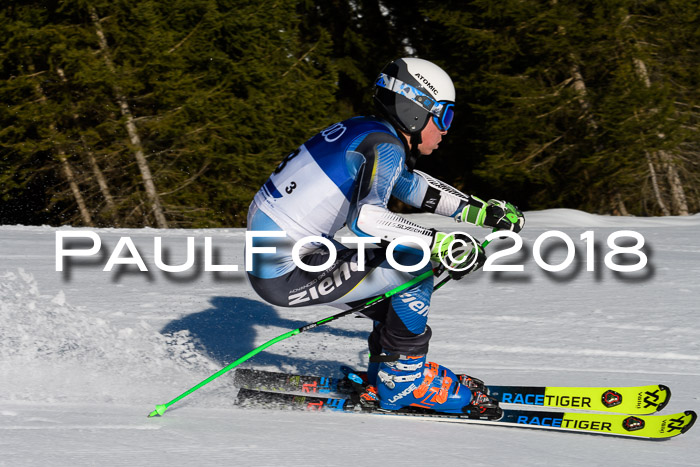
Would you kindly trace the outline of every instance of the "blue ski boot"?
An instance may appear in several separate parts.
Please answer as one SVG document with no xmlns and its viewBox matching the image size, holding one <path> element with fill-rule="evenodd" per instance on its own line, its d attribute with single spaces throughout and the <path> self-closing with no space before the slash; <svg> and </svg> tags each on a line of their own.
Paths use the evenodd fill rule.
<svg viewBox="0 0 700 467">
<path fill-rule="evenodd" d="M 380 364 L 377 381 L 377 392 L 380 407 L 385 410 L 398 410 L 410 407 L 445 413 L 464 414 L 470 417 L 491 419 L 500 417 L 501 411 L 496 401 L 477 388 L 473 391 L 468 387 L 460 383 L 460 378 L 447 368 L 432 362 L 426 362 L 426 355 L 410 356 L 401 355 L 384 358 Z"/>
</svg>

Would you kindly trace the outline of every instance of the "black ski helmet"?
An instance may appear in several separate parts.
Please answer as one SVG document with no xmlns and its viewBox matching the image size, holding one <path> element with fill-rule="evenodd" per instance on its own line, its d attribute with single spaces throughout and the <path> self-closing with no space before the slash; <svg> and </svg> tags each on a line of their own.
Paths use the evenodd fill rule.
<svg viewBox="0 0 700 467">
<path fill-rule="evenodd" d="M 409 135 L 420 134 L 432 116 L 441 130 L 447 130 L 451 124 L 455 99 L 455 89 L 452 81 L 446 72 L 432 62 L 417 58 L 402 58 L 394 61 L 385 66 L 375 81 L 374 99 L 381 113 L 394 125 L 403 132 Z"/>
</svg>

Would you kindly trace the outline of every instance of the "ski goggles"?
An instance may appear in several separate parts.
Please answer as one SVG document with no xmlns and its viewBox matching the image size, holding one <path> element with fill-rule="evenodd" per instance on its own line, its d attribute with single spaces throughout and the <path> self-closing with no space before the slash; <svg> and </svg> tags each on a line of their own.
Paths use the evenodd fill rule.
<svg viewBox="0 0 700 467">
<path fill-rule="evenodd" d="M 419 89 L 396 78 L 389 76 L 384 73 L 380 73 L 375 85 L 393 92 L 402 96 L 410 100 L 419 105 L 432 115 L 433 120 L 440 131 L 446 131 L 450 128 L 454 115 L 454 103 L 449 101 L 436 101 L 431 97 Z"/>
</svg>

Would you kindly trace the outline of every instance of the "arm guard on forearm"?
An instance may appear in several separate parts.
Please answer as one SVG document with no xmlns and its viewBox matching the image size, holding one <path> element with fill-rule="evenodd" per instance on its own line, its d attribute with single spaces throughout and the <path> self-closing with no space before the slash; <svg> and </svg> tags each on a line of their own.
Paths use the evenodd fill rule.
<svg viewBox="0 0 700 467">
<path fill-rule="evenodd" d="M 426 245 L 432 245 L 434 235 L 434 231 L 426 228 L 408 220 L 401 216 L 389 211 L 381 206 L 371 205 L 363 205 L 360 209 L 357 221 L 354 225 L 350 225 L 352 231 L 357 235 L 377 237 L 385 242 L 390 242 L 399 237 L 413 237 L 421 239 Z"/>
<path fill-rule="evenodd" d="M 422 178 L 427 182 L 428 186 L 422 202 L 421 207 L 424 211 L 451 217 L 457 216 L 461 214 L 465 207 L 470 206 L 469 212 L 474 212 L 474 220 L 468 216 L 464 220 L 471 223 L 476 224 L 477 214 L 486 204 L 480 199 L 463 193 L 451 186 L 422 172 L 415 170 L 414 173 Z"/>
</svg>

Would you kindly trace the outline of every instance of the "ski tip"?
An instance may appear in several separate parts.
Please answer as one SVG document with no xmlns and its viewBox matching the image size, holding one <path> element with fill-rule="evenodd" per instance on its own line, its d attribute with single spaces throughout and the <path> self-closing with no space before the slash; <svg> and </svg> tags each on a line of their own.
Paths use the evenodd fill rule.
<svg viewBox="0 0 700 467">
<path fill-rule="evenodd" d="M 164 404 L 160 404 L 162 405 L 156 405 L 155 410 L 151 412 L 148 416 L 148 418 L 154 417 L 157 416 L 162 416 L 168 407 Z"/>
<path fill-rule="evenodd" d="M 694 411 L 690 410 L 689 410 L 684 412 L 686 416 L 690 416 L 691 418 L 689 422 L 686 425 L 681 431 L 682 434 L 687 432 L 693 425 L 697 419 L 697 415 Z"/>
<path fill-rule="evenodd" d="M 664 401 L 659 404 L 656 410 L 658 412 L 662 411 L 667 405 L 670 401 L 671 397 L 671 391 L 669 387 L 665 385 L 661 384 L 659 384 L 659 388 L 661 391 L 665 391 L 666 395 L 666 397 Z"/>
</svg>

